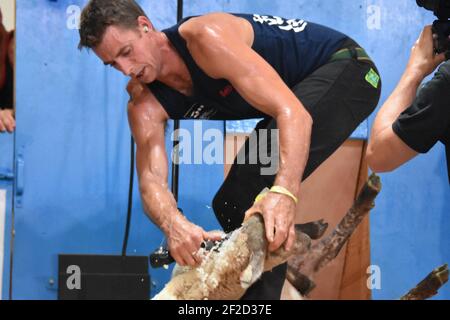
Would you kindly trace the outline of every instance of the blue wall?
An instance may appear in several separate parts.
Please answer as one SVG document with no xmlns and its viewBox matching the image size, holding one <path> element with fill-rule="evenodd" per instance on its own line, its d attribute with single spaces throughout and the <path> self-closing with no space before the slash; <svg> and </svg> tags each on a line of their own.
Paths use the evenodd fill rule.
<svg viewBox="0 0 450 320">
<path fill-rule="evenodd" d="M 13 299 L 55 299 L 57 287 L 48 282 L 57 279 L 57 253 L 87 253 L 120 254 L 124 227 L 128 184 L 129 134 L 125 111 L 127 97 L 124 87 L 127 80 L 118 73 L 104 67 L 92 53 L 77 52 L 78 33 L 66 27 L 68 6 L 73 4 L 82 7 L 87 1 L 72 1 L 17 0 L 17 135 L 16 154 L 24 159 L 24 193 L 22 199 L 16 197 L 15 223 L 16 235 L 14 250 Z M 382 175 L 383 189 L 371 218 L 372 263 L 381 266 L 382 288 L 373 292 L 374 299 L 395 299 L 414 285 L 435 267 L 450 260 L 449 188 L 445 170 L 445 158 L 442 146 L 437 146 L 429 154 L 420 157 L 392 174 Z M 185 16 L 215 11 L 264 13 L 310 20 L 327 25 L 349 34 L 365 47 L 379 67 L 383 80 L 383 101 L 395 86 L 407 61 L 409 50 L 424 24 L 433 21 L 432 15 L 416 7 L 414 0 L 394 1 L 340 0 L 336 1 L 302 0 L 291 1 L 275 0 L 246 1 L 242 0 L 185 0 Z M 217 227 L 210 206 L 212 197 L 223 178 L 222 166 L 182 165 L 180 181 L 180 206 L 191 219 L 208 229 Z M 128 254 L 146 255 L 160 244 L 163 235 L 144 216 L 136 191 Z M 176 1 L 140 1 L 158 28 L 164 28 L 176 22 Z M 381 12 L 380 28 L 368 28 L 368 5 L 375 5 Z M 156 286 L 152 292 L 159 291 L 170 275 L 166 270 L 150 271 Z M 223 122 L 203 123 L 203 127 L 223 130 Z M 447 285 L 437 298 L 450 299 L 450 289 Z M 193 121 L 184 121 L 183 127 L 192 130 Z M 9 267 L 5 264 L 4 288 L 7 282 Z M 364 136 L 368 129 L 363 127 L 359 136 Z M 6 156 L 9 152 L 0 153 L 0 160 Z"/>
<path fill-rule="evenodd" d="M 4 276 L 2 279 L 2 296 L 7 297 L 9 289 L 10 258 L 11 231 L 12 211 L 13 181 L 8 178 L 14 173 L 14 135 L 4 133 L 0 135 L 0 190 L 6 190 L 6 216 L 4 230 L 0 230 L 0 233 L 4 232 L 4 241 L 3 272 Z"/>
</svg>

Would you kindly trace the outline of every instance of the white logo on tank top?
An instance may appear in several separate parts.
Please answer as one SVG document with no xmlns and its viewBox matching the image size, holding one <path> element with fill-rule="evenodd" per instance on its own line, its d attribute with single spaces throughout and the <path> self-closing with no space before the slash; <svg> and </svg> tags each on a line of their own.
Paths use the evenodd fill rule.
<svg viewBox="0 0 450 320">
<path fill-rule="evenodd" d="M 280 17 L 276 16 L 270 16 L 254 14 L 253 19 L 254 21 L 262 24 L 266 23 L 270 26 L 278 26 L 279 29 L 287 31 L 291 31 L 292 30 L 297 33 L 300 32 L 304 31 L 308 23 L 305 21 L 301 19 L 292 19 L 286 20 Z"/>
<path fill-rule="evenodd" d="M 218 111 L 212 108 L 208 108 L 202 104 L 194 103 L 189 110 L 185 113 L 184 117 L 186 118 L 195 119 L 200 119 L 207 120 L 214 116 L 217 112 Z"/>
</svg>

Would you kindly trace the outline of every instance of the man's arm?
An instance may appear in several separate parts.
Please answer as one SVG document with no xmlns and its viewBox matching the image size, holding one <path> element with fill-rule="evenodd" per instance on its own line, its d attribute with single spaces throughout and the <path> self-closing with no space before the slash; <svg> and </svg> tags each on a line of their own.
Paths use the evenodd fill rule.
<svg viewBox="0 0 450 320">
<path fill-rule="evenodd" d="M 220 235 L 205 232 L 202 228 L 191 223 L 178 210 L 176 201 L 168 188 L 168 161 L 165 146 L 165 124 L 168 118 L 167 114 L 148 88 L 133 79 L 128 86 L 131 99 L 128 106 L 128 114 L 130 126 L 137 145 L 136 158 L 136 163 L 143 206 L 145 211 L 154 223 L 160 227 L 167 237 L 170 253 L 179 265 L 196 265 L 202 260 L 193 253 L 199 249 L 202 242 L 207 239 L 218 240 Z"/>
<path fill-rule="evenodd" d="M 298 99 L 285 84 L 275 70 L 260 56 L 250 47 L 254 37 L 242 25 L 238 18 L 225 14 L 214 14 L 189 20 L 180 29 L 182 36 L 186 39 L 189 50 L 197 64 L 210 76 L 217 79 L 222 78 L 227 79 L 235 88 L 243 98 L 253 106 L 276 120 L 279 129 L 280 147 L 280 167 L 276 177 L 275 184 L 286 188 L 295 195 L 299 193 L 301 179 L 308 159 L 312 124 L 312 118 Z M 267 233 L 267 237 L 270 243 L 269 250 L 277 250 L 286 240 L 286 249 L 291 249 L 295 237 L 294 228 L 295 204 L 292 199 L 284 195 L 269 193 L 264 199 L 247 211 L 247 215 L 259 212 L 263 214 Z"/>
<path fill-rule="evenodd" d="M 407 109 L 413 102 L 416 96 L 417 89 L 425 77 L 435 70 L 437 66 L 445 60 L 445 54 L 437 55 L 434 54 L 431 26 L 426 26 L 411 51 L 411 56 L 405 71 L 400 81 L 394 91 L 381 108 L 376 117 L 372 129 L 366 157 L 369 165 L 373 171 L 378 172 L 391 171 L 408 161 L 417 155 L 418 153 L 407 145 L 393 130 L 392 126 L 401 113 Z"/>
<path fill-rule="evenodd" d="M 16 124 L 15 121 L 14 114 L 14 110 L 10 109 L 3 109 L 5 110 L 0 109 L 0 133 L 6 131 L 10 133 L 12 133 L 15 129 Z"/>
</svg>

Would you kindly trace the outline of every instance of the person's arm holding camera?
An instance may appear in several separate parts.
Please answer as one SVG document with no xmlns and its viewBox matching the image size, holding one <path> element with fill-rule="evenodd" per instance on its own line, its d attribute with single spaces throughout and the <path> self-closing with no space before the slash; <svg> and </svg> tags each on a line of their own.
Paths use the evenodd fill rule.
<svg viewBox="0 0 450 320">
<path fill-rule="evenodd" d="M 423 97 L 416 97 L 417 90 L 424 78 L 433 72 L 445 59 L 445 54 L 436 55 L 434 52 L 432 31 L 430 26 L 426 26 L 411 51 L 411 55 L 405 71 L 400 81 L 394 91 L 381 108 L 376 117 L 372 130 L 367 152 L 367 160 L 371 169 L 376 172 L 382 172 L 391 171 L 413 158 L 420 152 L 426 152 L 423 147 L 411 147 L 412 143 L 405 142 L 405 140 L 409 140 L 399 136 L 399 130 L 395 130 L 395 123 L 400 118 L 398 117 L 415 103 L 420 104 L 430 104 L 440 102 L 438 101 L 432 101 L 434 96 L 438 99 L 438 95 L 434 95 L 432 91 L 439 91 L 446 90 L 442 87 L 447 85 L 447 81 L 443 75 L 434 78 L 422 94 Z M 425 119 L 413 131 L 432 122 L 432 118 L 437 118 L 437 112 L 428 108 L 424 113 Z M 410 121 L 421 122 L 420 117 L 410 117 L 405 121 Z M 431 144 L 432 136 L 426 141 L 419 142 L 423 144 Z M 413 135 L 417 135 L 416 131 Z"/>
</svg>

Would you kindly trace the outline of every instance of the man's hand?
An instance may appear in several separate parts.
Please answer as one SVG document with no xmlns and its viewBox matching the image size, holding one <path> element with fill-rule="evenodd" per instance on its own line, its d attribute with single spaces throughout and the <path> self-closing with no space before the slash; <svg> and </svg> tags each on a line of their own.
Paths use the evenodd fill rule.
<svg viewBox="0 0 450 320">
<path fill-rule="evenodd" d="M 292 249 L 296 237 L 294 223 L 296 211 L 296 204 L 293 199 L 283 194 L 268 192 L 263 198 L 255 203 L 245 214 L 245 220 L 247 220 L 251 215 L 259 213 L 263 216 L 266 233 L 266 237 L 269 242 L 269 251 L 273 252 L 279 248 L 284 242 L 286 251 L 289 251 Z"/>
<path fill-rule="evenodd" d="M 445 53 L 440 54 L 436 55 L 434 51 L 432 28 L 431 26 L 426 26 L 423 30 L 415 44 L 412 48 L 410 58 L 407 67 L 407 72 L 413 73 L 419 77 L 424 78 L 430 74 L 436 69 L 438 65 L 445 61 Z"/>
<path fill-rule="evenodd" d="M 168 228 L 167 234 L 169 250 L 171 255 L 179 265 L 184 266 L 192 266 L 192 267 L 200 265 L 202 258 L 197 254 L 203 242 L 207 240 L 218 241 L 222 239 L 223 233 L 215 231 L 209 232 L 204 231 L 202 228 L 190 222 L 183 216 L 178 216 L 173 218 Z"/>
<path fill-rule="evenodd" d="M 15 130 L 16 124 L 14 116 L 14 111 L 9 109 L 4 109 L 6 110 L 0 110 L 0 132 L 4 132 L 7 131 L 11 133 Z"/>
</svg>

